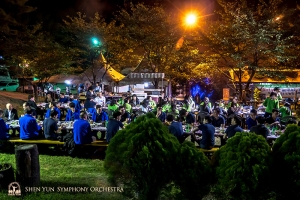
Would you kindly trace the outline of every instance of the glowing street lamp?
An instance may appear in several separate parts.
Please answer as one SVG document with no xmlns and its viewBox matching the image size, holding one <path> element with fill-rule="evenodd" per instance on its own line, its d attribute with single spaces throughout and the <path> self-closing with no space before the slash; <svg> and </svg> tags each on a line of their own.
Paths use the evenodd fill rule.
<svg viewBox="0 0 300 200">
<path fill-rule="evenodd" d="M 98 39 L 96 38 L 92 38 L 92 42 L 94 45 L 98 45 L 100 43 Z"/>
<path fill-rule="evenodd" d="M 197 18 L 196 14 L 192 13 L 190 13 L 186 16 L 185 20 L 186 24 L 190 26 L 195 25 L 197 20 Z"/>
</svg>

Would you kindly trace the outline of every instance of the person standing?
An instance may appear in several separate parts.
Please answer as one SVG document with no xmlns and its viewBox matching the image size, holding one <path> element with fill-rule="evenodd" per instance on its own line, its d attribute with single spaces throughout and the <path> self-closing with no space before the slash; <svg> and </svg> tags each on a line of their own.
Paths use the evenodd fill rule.
<svg viewBox="0 0 300 200">
<path fill-rule="evenodd" d="M 40 127 L 37 123 L 35 118 L 32 115 L 33 110 L 29 108 L 28 110 L 28 107 L 25 111 L 26 114 L 22 117 L 19 119 L 20 129 L 20 139 L 34 139 L 39 137 L 41 128 Z"/>
<path fill-rule="evenodd" d="M 96 137 L 94 137 L 89 123 L 87 120 L 87 115 L 85 112 L 81 112 L 80 115 L 80 119 L 79 119 L 74 122 L 73 129 L 73 138 L 76 145 L 87 144 L 88 144 L 96 140 Z"/>
<path fill-rule="evenodd" d="M 272 110 L 275 109 L 279 109 L 279 101 L 277 97 L 277 94 L 275 92 L 271 92 L 270 96 L 266 98 L 264 102 L 263 103 L 263 104 L 266 108 L 265 112 L 265 116 L 263 117 L 267 118 L 272 115 Z"/>
<path fill-rule="evenodd" d="M 283 97 L 282 99 L 282 96 L 280 92 L 280 88 L 279 87 L 275 87 L 273 91 L 276 93 L 278 101 L 282 101 Z"/>
</svg>

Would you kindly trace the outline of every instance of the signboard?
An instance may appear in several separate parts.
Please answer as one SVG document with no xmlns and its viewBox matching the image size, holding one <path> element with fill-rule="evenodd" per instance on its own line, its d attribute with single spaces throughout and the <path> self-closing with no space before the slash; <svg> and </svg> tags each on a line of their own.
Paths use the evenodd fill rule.
<svg viewBox="0 0 300 200">
<path fill-rule="evenodd" d="M 223 100 L 228 101 L 230 97 L 230 88 L 223 88 Z"/>
<path fill-rule="evenodd" d="M 129 76 L 130 79 L 145 79 L 149 78 L 147 79 L 160 78 L 164 78 L 165 76 L 165 74 L 163 73 L 130 73 Z"/>
</svg>

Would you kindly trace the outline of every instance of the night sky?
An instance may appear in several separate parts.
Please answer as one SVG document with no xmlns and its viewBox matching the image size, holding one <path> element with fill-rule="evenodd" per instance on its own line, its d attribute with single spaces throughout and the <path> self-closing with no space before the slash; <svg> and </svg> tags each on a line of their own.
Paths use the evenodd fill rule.
<svg viewBox="0 0 300 200">
<path fill-rule="evenodd" d="M 29 0 L 28 4 L 38 8 L 33 14 L 39 19 L 43 19 L 47 18 L 55 21 L 60 21 L 68 15 L 72 16 L 76 14 L 76 12 L 83 12 L 89 16 L 93 16 L 96 11 L 101 15 L 105 17 L 109 21 L 112 17 L 114 12 L 118 10 L 119 8 L 124 6 L 124 3 L 129 3 L 131 0 Z M 186 11 L 195 9 L 206 15 L 210 15 L 213 14 L 216 6 L 215 0 L 146 0 L 144 1 L 132 0 L 133 3 L 142 2 L 146 4 L 152 5 L 155 3 L 159 3 L 163 5 L 165 9 L 174 13 L 182 13 Z"/>
</svg>

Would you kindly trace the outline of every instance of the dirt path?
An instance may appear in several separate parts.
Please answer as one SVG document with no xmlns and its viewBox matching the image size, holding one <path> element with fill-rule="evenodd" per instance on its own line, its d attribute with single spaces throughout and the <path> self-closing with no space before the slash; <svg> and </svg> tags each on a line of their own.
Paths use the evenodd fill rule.
<svg viewBox="0 0 300 200">
<path fill-rule="evenodd" d="M 10 103 L 14 106 L 13 107 L 17 109 L 17 110 L 22 109 L 22 103 L 28 100 L 28 94 L 16 92 L 14 92 L 0 91 L 0 108 L 4 110 L 7 103 Z"/>
</svg>

